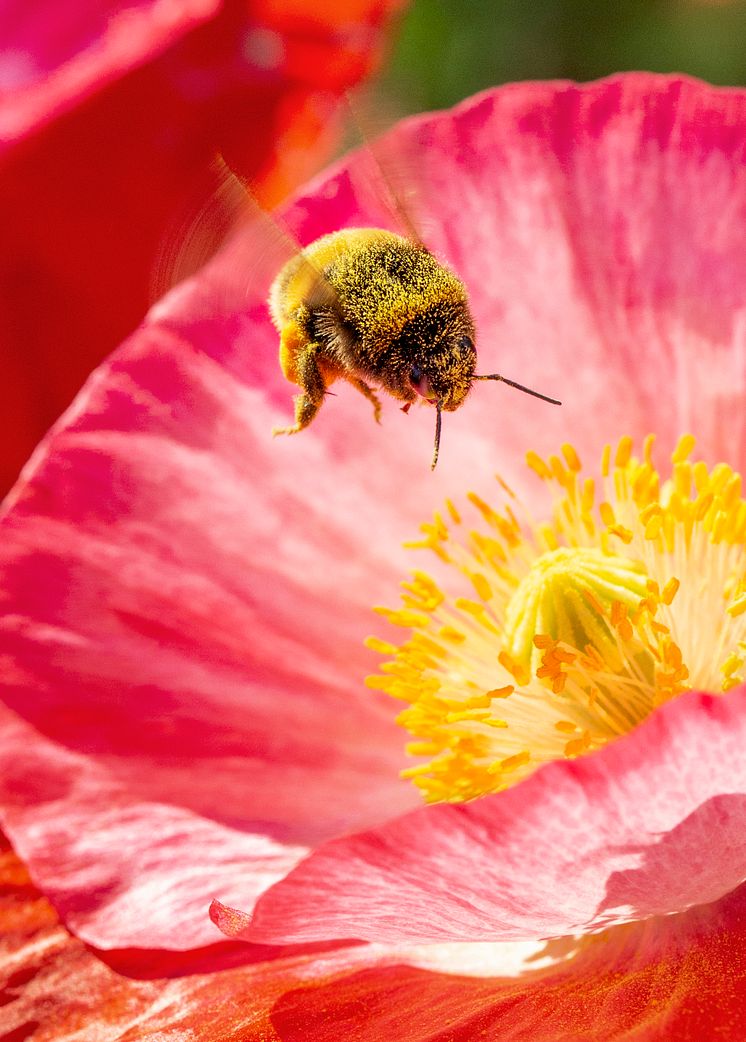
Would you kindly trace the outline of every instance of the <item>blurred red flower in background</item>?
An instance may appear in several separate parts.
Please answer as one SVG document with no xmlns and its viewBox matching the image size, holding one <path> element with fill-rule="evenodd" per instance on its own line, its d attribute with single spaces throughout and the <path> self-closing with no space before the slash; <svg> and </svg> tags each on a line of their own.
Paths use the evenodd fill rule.
<svg viewBox="0 0 746 1042">
<path fill-rule="evenodd" d="M 386 25 L 403 0 L 359 0 L 318 4 L 303 0 L 142 0 L 134 5 L 115 0 L 105 3 L 23 4 L 15 0 L 0 16 L 0 193 L 5 208 L 0 234 L 0 355 L 3 377 L 0 387 L 0 496 L 6 492 L 39 438 L 71 400 L 89 372 L 139 322 L 153 298 L 153 276 L 162 244 L 187 212 L 197 210 L 212 190 L 210 162 L 219 150 L 237 171 L 256 185 L 262 201 L 271 205 L 320 165 L 333 143 L 335 101 L 376 67 L 381 55 Z"/>
</svg>

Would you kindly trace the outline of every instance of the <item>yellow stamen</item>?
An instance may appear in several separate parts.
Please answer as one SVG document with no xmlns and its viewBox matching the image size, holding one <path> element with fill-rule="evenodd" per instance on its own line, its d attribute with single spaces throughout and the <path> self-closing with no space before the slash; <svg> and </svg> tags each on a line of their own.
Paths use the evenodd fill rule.
<svg viewBox="0 0 746 1042">
<path fill-rule="evenodd" d="M 639 459 L 629 437 L 603 449 L 599 480 L 582 476 L 579 456 L 569 444 L 547 460 L 529 452 L 527 466 L 554 491 L 550 520 L 535 522 L 520 515 L 520 501 L 498 476 L 501 493 L 508 497 L 502 509 L 471 493 L 467 498 L 481 519 L 481 527 L 454 537 L 440 514 L 422 527 L 424 538 L 411 545 L 430 550 L 442 564 L 461 572 L 460 597 L 451 594 L 448 583 L 419 570 L 403 586 L 403 608 L 376 610 L 392 624 L 412 631 L 402 644 L 370 637 L 366 645 L 388 659 L 365 684 L 406 704 L 398 719 L 414 738 L 406 750 L 427 760 L 404 770 L 429 801 L 463 801 L 513 784 L 545 762 L 583 755 L 634 727 L 659 705 L 690 687 L 723 694 L 742 682 L 746 667 L 746 508 L 739 476 L 723 463 L 713 468 L 690 460 L 695 439 L 685 434 L 674 449 L 669 475 L 661 475 L 652 463 L 653 436 L 646 439 Z M 446 511 L 451 524 L 462 525 L 461 512 L 448 500 Z M 478 599 L 464 596 L 466 580 Z"/>
</svg>

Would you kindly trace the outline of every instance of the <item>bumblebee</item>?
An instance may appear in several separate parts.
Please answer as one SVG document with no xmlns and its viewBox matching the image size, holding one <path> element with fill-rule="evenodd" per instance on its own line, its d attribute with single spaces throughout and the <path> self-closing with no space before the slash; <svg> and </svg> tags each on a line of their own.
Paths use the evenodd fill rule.
<svg viewBox="0 0 746 1042">
<path fill-rule="evenodd" d="M 375 389 L 380 389 L 403 403 L 404 412 L 419 399 L 437 408 L 433 469 L 438 459 L 442 413 L 457 410 L 465 401 L 474 380 L 499 380 L 551 403 L 560 403 L 497 374 L 476 375 L 475 327 L 464 285 L 421 244 L 377 228 L 340 230 L 317 240 L 296 255 L 281 270 L 270 289 L 269 310 L 280 335 L 280 364 L 285 377 L 303 390 L 295 399 L 295 423 L 290 427 L 274 429 L 273 433 L 295 434 L 309 425 L 317 414 L 334 380 L 346 379 L 372 403 L 376 421 L 380 418 L 381 404 Z"/>
</svg>

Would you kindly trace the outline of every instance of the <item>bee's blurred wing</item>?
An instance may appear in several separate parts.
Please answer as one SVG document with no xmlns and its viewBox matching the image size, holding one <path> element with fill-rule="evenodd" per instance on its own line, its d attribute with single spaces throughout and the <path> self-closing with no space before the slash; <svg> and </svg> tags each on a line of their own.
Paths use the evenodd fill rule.
<svg viewBox="0 0 746 1042">
<path fill-rule="evenodd" d="M 408 145 L 404 145 L 405 136 L 398 134 L 395 140 L 386 132 L 401 115 L 392 113 L 387 116 L 380 98 L 371 96 L 360 90 L 346 95 L 346 104 L 349 116 L 350 146 L 357 145 L 359 149 L 356 163 L 351 168 L 357 195 L 367 212 L 380 214 L 379 224 L 417 243 L 427 246 L 429 220 L 425 215 L 428 208 L 423 206 L 423 189 L 420 164 L 415 140 L 407 137 Z"/>
<path fill-rule="evenodd" d="M 319 282 L 319 295 L 332 296 L 334 291 L 318 268 L 309 260 L 296 236 L 276 215 L 267 213 L 258 202 L 249 185 L 243 182 L 220 157 L 216 157 L 210 170 L 212 187 L 203 191 L 200 203 L 185 207 L 162 241 L 151 279 L 151 299 L 157 300 L 174 287 L 201 270 L 229 239 L 234 241 L 236 278 L 241 280 L 246 294 L 256 287 L 266 294 L 271 282 L 289 260 L 295 258 L 298 265 L 306 264 L 309 268 L 309 281 Z"/>
</svg>

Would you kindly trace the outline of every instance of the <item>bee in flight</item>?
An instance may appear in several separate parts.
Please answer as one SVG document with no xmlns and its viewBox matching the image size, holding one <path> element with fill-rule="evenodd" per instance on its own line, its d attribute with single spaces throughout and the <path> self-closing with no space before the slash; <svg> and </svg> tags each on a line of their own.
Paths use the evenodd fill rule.
<svg viewBox="0 0 746 1042">
<path fill-rule="evenodd" d="M 403 402 L 405 412 L 419 399 L 436 408 L 435 442 L 432 469 L 437 465 L 443 412 L 455 411 L 463 404 L 475 380 L 497 380 L 555 405 L 560 402 L 498 374 L 476 374 L 475 328 L 464 285 L 421 244 L 379 228 L 344 229 L 316 240 L 286 263 L 272 284 L 269 301 L 271 315 L 280 335 L 280 364 L 286 379 L 302 388 L 295 400 L 295 423 L 290 427 L 274 429 L 273 433 L 296 433 L 308 426 L 318 413 L 330 385 L 337 379 L 346 379 L 371 402 L 378 421 L 381 407 L 376 388 Z"/>
</svg>

